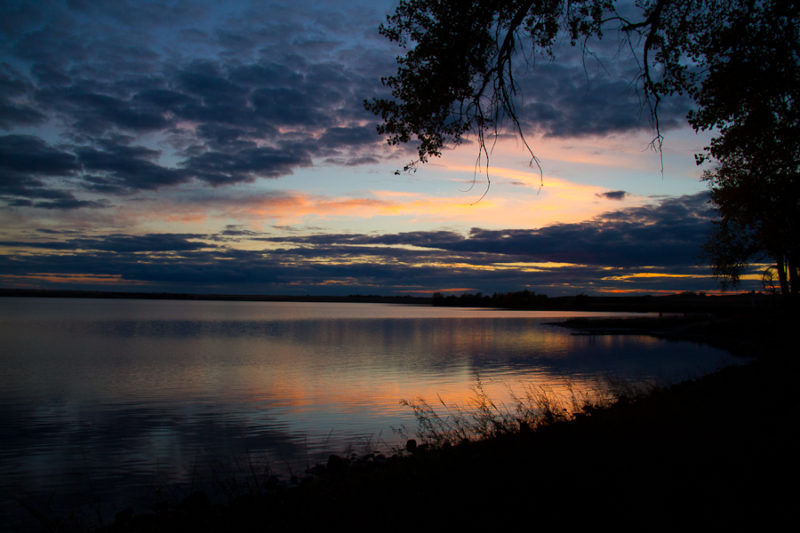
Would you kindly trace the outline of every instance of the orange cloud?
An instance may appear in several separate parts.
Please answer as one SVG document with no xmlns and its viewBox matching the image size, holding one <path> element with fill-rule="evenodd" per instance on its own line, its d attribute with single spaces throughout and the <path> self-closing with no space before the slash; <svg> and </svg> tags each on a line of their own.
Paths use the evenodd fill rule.
<svg viewBox="0 0 800 533">
<path fill-rule="evenodd" d="M 670 295 L 679 294 L 681 291 L 673 289 L 629 289 L 608 288 L 604 289 L 596 289 L 596 292 L 614 294 L 657 294 Z M 746 294 L 751 291 L 726 291 L 714 289 L 712 290 L 698 291 L 708 295 L 727 295 Z"/>
</svg>

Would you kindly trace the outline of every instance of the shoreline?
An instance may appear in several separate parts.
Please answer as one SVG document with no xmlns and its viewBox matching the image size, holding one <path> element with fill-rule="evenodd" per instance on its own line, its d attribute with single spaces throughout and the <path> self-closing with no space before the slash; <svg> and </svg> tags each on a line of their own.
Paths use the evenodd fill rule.
<svg viewBox="0 0 800 533">
<path fill-rule="evenodd" d="M 618 296 L 591 296 L 580 294 L 572 296 L 548 296 L 527 291 L 487 295 L 466 293 L 459 296 L 444 296 L 439 293 L 423 296 L 410 294 L 400 295 L 365 295 L 361 294 L 339 295 L 308 295 L 231 294 L 79 290 L 0 288 L 0 297 L 40 298 L 119 299 L 196 301 L 290 302 L 384 303 L 392 304 L 431 305 L 435 307 L 461 307 L 495 309 L 539 311 L 576 311 L 654 313 L 669 314 L 680 313 L 700 316 L 758 312 L 773 313 L 781 309 L 784 304 L 779 296 L 760 293 L 741 293 L 717 295 L 687 292 L 662 295 Z"/>
<path fill-rule="evenodd" d="M 754 310 L 745 312 L 733 312 L 724 315 L 714 314 L 691 314 L 676 316 L 619 318 L 573 318 L 550 324 L 572 329 L 576 334 L 589 335 L 620 334 L 642 334 L 668 340 L 693 342 L 723 349 L 735 356 L 751 358 L 762 361 L 775 361 L 788 358 L 794 346 L 793 332 L 800 323 L 797 313 L 789 312 Z"/>
<path fill-rule="evenodd" d="M 213 504 L 207 494 L 196 492 L 148 511 L 120 509 L 113 523 L 91 529 L 99 532 L 301 530 L 338 526 L 358 531 L 377 527 L 397 531 L 485 527 L 494 529 L 519 527 L 517 515 L 529 515 L 530 527 L 596 527 L 600 524 L 651 530 L 674 530 L 690 524 L 704 527 L 762 528 L 799 517 L 792 491 L 784 491 L 781 480 L 791 482 L 797 466 L 797 439 L 791 435 L 797 402 L 794 393 L 795 362 L 789 357 L 795 317 L 770 314 L 748 315 L 569 319 L 558 324 L 580 334 L 641 334 L 713 345 L 752 360 L 688 381 L 621 399 L 611 406 L 590 408 L 572 420 L 557 420 L 532 430 L 521 425 L 517 430 L 474 441 L 438 446 L 411 445 L 391 456 L 331 457 L 327 463 L 310 469 L 307 476 L 290 483 L 271 477 L 262 478 L 256 490 L 247 490 L 223 504 Z"/>
</svg>

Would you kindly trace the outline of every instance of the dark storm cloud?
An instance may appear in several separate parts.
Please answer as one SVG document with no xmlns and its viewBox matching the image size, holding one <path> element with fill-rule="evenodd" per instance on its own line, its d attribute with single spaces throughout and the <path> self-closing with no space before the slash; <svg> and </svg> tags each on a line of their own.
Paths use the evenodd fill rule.
<svg viewBox="0 0 800 533">
<path fill-rule="evenodd" d="M 324 114 L 320 113 L 316 106 L 319 101 L 308 94 L 293 88 L 270 88 L 268 89 L 259 89 L 253 92 L 252 103 L 258 116 L 270 123 L 291 126 L 315 126 L 330 119 Z"/>
<path fill-rule="evenodd" d="M 26 95 L 32 91 L 32 85 L 23 75 L 6 63 L 0 63 L 0 128 L 8 130 L 17 125 L 30 125 L 44 122 L 46 116 L 26 102 Z"/>
<path fill-rule="evenodd" d="M 21 177 L 33 175 L 40 176 L 73 174 L 78 168 L 77 161 L 73 154 L 51 147 L 38 137 L 27 135 L 8 135 L 0 137 L 0 171 L 3 177 L 12 175 Z"/>
<path fill-rule="evenodd" d="M 215 150 L 222 151 L 240 150 L 246 148 L 253 148 L 257 146 L 255 142 L 242 138 L 247 135 L 247 131 L 241 128 L 237 128 L 221 124 L 202 124 L 197 129 L 198 134 L 208 146 Z M 273 128 L 265 126 L 263 129 L 265 135 L 276 135 L 278 131 Z"/>
<path fill-rule="evenodd" d="M 333 127 L 327 129 L 320 139 L 320 143 L 324 146 L 334 146 L 332 147 L 361 145 L 375 142 L 377 134 L 373 127 Z"/>
<path fill-rule="evenodd" d="M 65 210 L 83 208 L 103 208 L 109 206 L 109 202 L 105 200 L 96 201 L 88 200 L 80 200 L 70 193 L 61 193 L 60 197 L 54 198 L 50 200 L 44 200 L 34 201 L 22 199 L 16 200 L 9 202 L 8 206 L 25 207 L 32 207 L 48 209 L 61 209 Z"/>
<path fill-rule="evenodd" d="M 228 4 L 177 2 L 168 6 L 147 2 L 102 4 L 53 1 L 39 6 L 13 2 L 5 7 L 0 37 L 0 127 L 15 133 L 19 127 L 49 123 L 71 146 L 58 149 L 81 168 L 64 167 L 62 173 L 36 173 L 29 190 L 69 189 L 76 203 L 96 201 L 79 198 L 85 192 L 111 196 L 178 185 L 193 179 L 216 186 L 284 176 L 313 163 L 312 155 L 327 164 L 356 165 L 379 161 L 368 149 L 381 144 L 374 127 L 374 118 L 363 109 L 362 98 L 381 92 L 378 65 L 389 57 L 375 51 L 381 46 L 356 47 L 351 26 L 361 24 L 374 42 L 379 15 L 363 9 L 350 12 L 344 26 L 332 25 L 329 14 L 320 5 Z M 29 196 L 11 199 L 8 203 L 39 205 Z M 155 156 L 143 152 L 158 144 L 161 153 Z M 383 69 L 391 68 L 390 58 Z"/>
<path fill-rule="evenodd" d="M 161 88 L 146 88 L 137 92 L 133 97 L 131 101 L 132 105 L 146 108 L 159 110 L 163 113 L 169 113 L 179 116 L 187 114 L 186 110 L 196 107 L 200 105 L 199 101 L 193 96 L 173 90 Z"/>
<path fill-rule="evenodd" d="M 35 109 L 29 106 L 10 103 L 0 101 L 0 128 L 5 129 L 10 129 L 14 126 L 35 124 L 43 122 L 47 117 Z"/>
<path fill-rule="evenodd" d="M 230 78 L 233 82 L 252 87 L 268 87 L 272 88 L 281 87 L 292 87 L 300 85 L 303 81 L 303 75 L 287 65 L 269 62 L 264 63 L 235 66 L 230 70 Z"/>
<path fill-rule="evenodd" d="M 161 113 L 115 95 L 103 94 L 80 87 L 73 86 L 68 88 L 42 91 L 36 97 L 43 108 L 53 109 L 68 121 L 70 125 L 81 137 L 89 135 L 101 135 L 109 131 L 118 130 L 139 133 L 160 130 L 170 126 L 171 122 Z"/>
<path fill-rule="evenodd" d="M 72 209 L 86 207 L 105 207 L 107 203 L 100 201 L 79 199 L 70 191 L 54 187 L 49 182 L 49 178 L 75 175 L 79 168 L 78 161 L 73 154 L 51 146 L 37 137 L 25 135 L 0 136 L 0 198 L 4 199 L 8 205 L 20 207 L 34 207 L 50 209 Z"/>
<path fill-rule="evenodd" d="M 373 245 L 377 244 L 388 245 L 407 245 L 423 247 L 438 248 L 442 246 L 451 247 L 455 243 L 463 241 L 464 237 L 459 233 L 448 231 L 418 231 L 395 234 L 370 235 L 356 234 L 324 234 L 301 237 L 283 237 L 265 238 L 261 240 L 276 242 L 292 242 L 319 245 Z"/>
<path fill-rule="evenodd" d="M 120 276 L 129 282 L 166 283 L 176 284 L 183 290 L 193 286 L 200 287 L 228 283 L 232 288 L 245 283 L 270 282 L 274 280 L 289 282 L 292 276 L 310 269 L 298 268 L 288 268 L 256 252 L 227 251 L 185 251 L 168 255 L 143 255 L 144 248 L 155 245 L 163 244 L 163 239 L 153 239 L 153 244 L 122 243 L 124 249 L 109 251 L 97 249 L 104 244 L 86 244 L 90 249 L 69 254 L 62 253 L 57 256 L 46 254 L 18 257 L 0 256 L 0 271 L 7 275 L 27 275 L 54 272 L 61 274 L 84 274 L 104 276 Z"/>
<path fill-rule="evenodd" d="M 76 247 L 121 253 L 140 252 L 183 252 L 208 247 L 203 243 L 189 240 L 203 237 L 196 235 L 172 234 L 149 234 L 138 236 L 116 234 L 104 237 L 100 239 L 77 239 L 71 242 Z"/>
<path fill-rule="evenodd" d="M 453 250 L 500 253 L 542 261 L 570 262 L 594 265 L 623 266 L 646 266 L 650 265 L 671 266 L 696 263 L 701 246 L 710 231 L 713 214 L 707 203 L 708 194 L 701 194 L 666 200 L 657 206 L 627 209 L 606 214 L 582 223 L 553 225 L 537 230 L 510 230 L 502 231 L 473 229 L 467 239 L 452 246 Z"/>
<path fill-rule="evenodd" d="M 71 138 L 89 141 L 100 138 L 109 133 L 124 132 L 135 135 L 158 131 L 169 127 L 173 123 L 160 110 L 142 101 L 131 100 L 127 93 L 130 87 L 120 88 L 103 84 L 98 80 L 70 79 L 69 85 L 52 87 L 45 86 L 37 91 L 34 96 L 39 109 L 60 121 L 64 126 L 65 135 Z"/>
<path fill-rule="evenodd" d="M 247 147 L 234 153 L 212 152 L 206 152 L 188 159 L 185 163 L 185 170 L 195 177 L 211 185 L 221 185 L 240 182 L 251 181 L 258 177 L 269 178 L 275 178 L 290 174 L 295 168 L 311 166 L 312 161 L 310 152 L 301 147 L 284 149 L 265 147 Z"/>
<path fill-rule="evenodd" d="M 240 86 L 228 80 L 217 62 L 207 60 L 193 62 L 178 72 L 175 81 L 177 88 L 188 94 L 199 98 L 206 104 L 214 104 L 217 100 L 228 101 L 232 100 L 242 103 L 247 95 L 246 91 Z"/>
<path fill-rule="evenodd" d="M 84 170 L 93 173 L 103 173 L 104 178 L 89 178 L 90 188 L 99 188 L 116 186 L 122 189 L 155 189 L 165 185 L 174 185 L 188 180 L 188 174 L 182 171 L 166 168 L 154 162 L 159 156 L 160 152 L 139 146 L 129 146 L 111 141 L 104 141 L 99 143 L 97 148 L 77 148 L 76 153 Z"/>
<path fill-rule="evenodd" d="M 263 240 L 296 244 L 331 247 L 348 247 L 368 245 L 405 245 L 461 254 L 465 257 L 481 253 L 481 261 L 487 260 L 489 255 L 495 261 L 562 262 L 601 266 L 620 266 L 627 267 L 660 266 L 677 267 L 696 264 L 701 246 L 707 237 L 714 215 L 708 204 L 708 194 L 700 194 L 665 200 L 657 205 L 613 211 L 585 222 L 570 224 L 558 224 L 535 230 L 521 229 L 493 230 L 473 228 L 467 236 L 448 231 L 428 232 L 410 232 L 386 235 L 334 234 L 293 237 L 264 238 Z M 382 252 L 391 255 L 396 251 L 384 248 Z M 372 253 L 381 253 L 377 247 Z"/>
<path fill-rule="evenodd" d="M 208 247 L 208 245 L 196 240 L 206 238 L 202 235 L 188 234 L 153 234 L 137 235 L 113 234 L 99 238 L 73 238 L 64 240 L 52 241 L 0 241 L 0 246 L 13 247 L 25 247 L 58 250 L 85 250 L 121 253 L 156 252 L 184 252 Z"/>
</svg>

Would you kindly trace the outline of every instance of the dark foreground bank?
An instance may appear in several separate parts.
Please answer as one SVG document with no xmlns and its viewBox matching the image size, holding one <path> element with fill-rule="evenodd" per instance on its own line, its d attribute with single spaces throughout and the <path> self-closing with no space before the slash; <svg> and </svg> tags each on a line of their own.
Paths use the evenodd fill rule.
<svg viewBox="0 0 800 533">
<path fill-rule="evenodd" d="M 798 442 L 794 434 L 798 408 L 793 340 L 798 320 L 781 315 L 742 315 L 718 318 L 588 322 L 570 323 L 579 330 L 649 332 L 664 337 L 689 338 L 757 356 L 755 360 L 696 380 L 622 399 L 610 407 L 590 407 L 571 421 L 553 421 L 535 429 L 519 424 L 484 440 L 439 447 L 412 446 L 392 457 L 369 456 L 358 459 L 333 457 L 305 479 L 291 484 L 267 477 L 243 483 L 222 504 L 210 503 L 208 494 L 194 492 L 178 501 L 160 501 L 150 510 L 120 510 L 113 524 L 97 528 L 106 532 L 163 531 L 294 531 L 327 529 L 408 531 L 469 529 L 508 530 L 603 528 L 674 531 L 697 527 L 742 530 L 771 530 L 780 525 L 797 523 L 798 514 L 796 491 Z"/>
</svg>

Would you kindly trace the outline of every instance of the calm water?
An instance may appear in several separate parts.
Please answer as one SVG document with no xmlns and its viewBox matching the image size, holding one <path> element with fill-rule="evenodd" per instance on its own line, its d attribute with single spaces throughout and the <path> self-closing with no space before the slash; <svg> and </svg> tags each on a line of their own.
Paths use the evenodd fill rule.
<svg viewBox="0 0 800 533">
<path fill-rule="evenodd" d="M 554 391 L 592 389 L 609 375 L 635 380 L 673 381 L 705 373 L 732 361 L 724 352 L 688 343 L 672 343 L 639 336 L 573 336 L 568 330 L 544 324 L 559 317 L 591 314 L 499 311 L 371 304 L 176 301 L 0 298 L 0 510 L 10 515 L 22 509 L 20 505 L 118 509 L 132 502 L 139 508 L 154 500 L 154 490 L 198 482 L 198 472 L 228 472 L 237 467 L 268 462 L 277 472 L 300 472 L 335 451 L 389 450 L 406 438 L 395 430 L 405 427 L 413 437 L 414 419 L 400 400 L 443 398 L 447 403 L 467 403 L 479 378 L 493 397 L 506 402 L 529 386 L 542 386 Z"/>
</svg>

